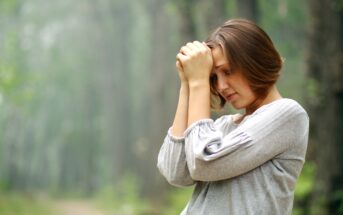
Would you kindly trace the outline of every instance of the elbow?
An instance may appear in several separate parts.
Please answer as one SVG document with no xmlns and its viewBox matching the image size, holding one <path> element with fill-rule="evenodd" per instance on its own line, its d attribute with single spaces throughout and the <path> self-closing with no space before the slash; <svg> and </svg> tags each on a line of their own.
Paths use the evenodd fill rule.
<svg viewBox="0 0 343 215">
<path fill-rule="evenodd" d="M 189 170 L 191 178 L 195 181 L 211 181 L 211 178 L 209 174 L 204 170 L 202 169 L 204 168 L 199 168 L 201 167 L 197 165 L 193 165 L 189 167 Z"/>
<path fill-rule="evenodd" d="M 190 175 L 184 172 L 174 171 L 168 168 L 163 168 L 163 165 L 158 164 L 157 166 L 161 174 L 162 174 L 169 184 L 170 184 L 177 187 L 184 187 L 193 185 L 195 183 L 190 176 Z"/>
<path fill-rule="evenodd" d="M 217 181 L 231 178 L 234 176 L 227 172 L 222 171 L 224 170 L 223 169 L 215 166 L 212 166 L 205 162 L 206 163 L 199 163 L 189 166 L 189 171 L 191 178 L 195 181 L 201 181 L 206 182 Z"/>
<path fill-rule="evenodd" d="M 185 187 L 194 185 L 196 183 L 191 179 L 193 178 L 189 178 L 173 177 L 170 177 L 166 178 L 169 184 L 170 184 L 176 187 Z"/>
<path fill-rule="evenodd" d="M 183 175 L 171 174 L 162 174 L 170 185 L 177 187 L 185 187 L 190 186 L 195 184 L 195 182 L 189 175 L 188 177 Z"/>
</svg>

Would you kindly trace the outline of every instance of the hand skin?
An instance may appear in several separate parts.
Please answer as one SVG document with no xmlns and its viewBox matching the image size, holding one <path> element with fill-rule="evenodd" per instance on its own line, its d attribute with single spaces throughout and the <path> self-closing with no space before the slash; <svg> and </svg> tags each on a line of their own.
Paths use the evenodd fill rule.
<svg viewBox="0 0 343 215">
<path fill-rule="evenodd" d="M 195 40 L 193 43 L 187 43 L 187 45 L 182 47 L 176 57 L 177 58 L 176 65 L 181 83 L 179 98 L 178 104 L 172 128 L 172 134 L 179 137 L 183 136 L 184 131 L 192 124 L 198 120 L 210 118 L 210 86 L 209 79 L 213 64 L 212 53 L 210 48 L 205 43 L 201 43 Z"/>
<path fill-rule="evenodd" d="M 185 76 L 188 81 L 189 85 L 195 85 L 203 83 L 208 83 L 211 70 L 212 70 L 213 62 L 211 49 L 205 44 L 197 41 L 192 42 L 194 43 L 187 43 L 187 45 L 182 47 L 177 55 L 177 60 L 181 63 L 183 70 Z"/>
</svg>

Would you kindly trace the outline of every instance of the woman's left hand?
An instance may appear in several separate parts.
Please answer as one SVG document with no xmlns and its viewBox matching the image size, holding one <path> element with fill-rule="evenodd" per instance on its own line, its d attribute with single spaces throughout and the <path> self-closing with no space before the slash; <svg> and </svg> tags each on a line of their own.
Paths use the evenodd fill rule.
<svg viewBox="0 0 343 215">
<path fill-rule="evenodd" d="M 176 57 L 181 63 L 183 68 L 183 72 L 184 72 L 189 84 L 206 81 L 205 83 L 209 82 L 209 78 L 211 70 L 212 70 L 213 62 L 211 49 L 204 43 L 200 43 L 199 41 L 195 41 L 191 43 L 188 43 L 182 47 Z"/>
</svg>

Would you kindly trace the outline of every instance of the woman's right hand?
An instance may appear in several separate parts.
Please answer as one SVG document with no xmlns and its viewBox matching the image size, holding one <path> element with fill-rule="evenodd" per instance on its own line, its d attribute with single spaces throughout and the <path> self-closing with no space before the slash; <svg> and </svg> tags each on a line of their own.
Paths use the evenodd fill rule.
<svg viewBox="0 0 343 215">
<path fill-rule="evenodd" d="M 182 84 L 188 84 L 188 81 L 183 70 L 183 68 L 181 62 L 178 60 L 176 60 L 176 66 L 178 73 L 181 83 Z"/>
</svg>

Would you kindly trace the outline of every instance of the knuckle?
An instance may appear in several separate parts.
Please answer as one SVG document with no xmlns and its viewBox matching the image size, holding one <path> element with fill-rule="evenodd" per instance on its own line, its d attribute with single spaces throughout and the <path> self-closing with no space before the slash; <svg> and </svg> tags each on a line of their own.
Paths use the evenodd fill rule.
<svg viewBox="0 0 343 215">
<path fill-rule="evenodd" d="M 195 59 L 197 57 L 197 53 L 193 53 L 189 55 L 189 59 Z"/>
<path fill-rule="evenodd" d="M 204 53 L 207 54 L 211 54 L 211 50 L 205 47 L 204 49 Z"/>
<path fill-rule="evenodd" d="M 201 49 L 199 52 L 203 55 L 207 54 L 207 50 L 205 49 Z"/>
<path fill-rule="evenodd" d="M 181 63 L 186 62 L 189 60 L 189 56 L 183 56 L 180 58 L 180 62 L 183 62 Z"/>
</svg>

